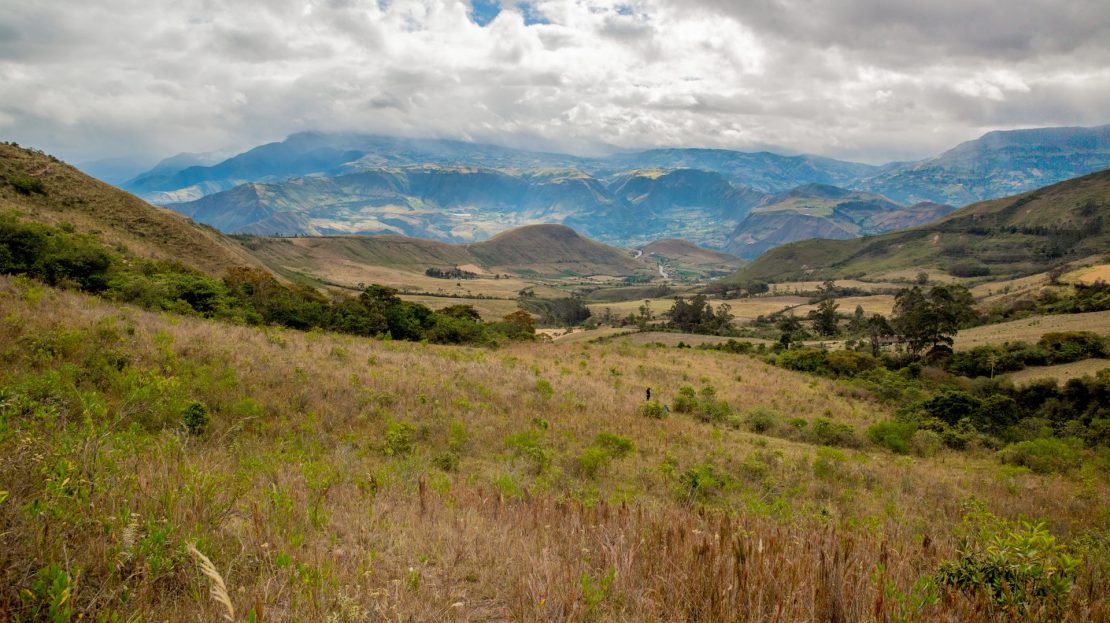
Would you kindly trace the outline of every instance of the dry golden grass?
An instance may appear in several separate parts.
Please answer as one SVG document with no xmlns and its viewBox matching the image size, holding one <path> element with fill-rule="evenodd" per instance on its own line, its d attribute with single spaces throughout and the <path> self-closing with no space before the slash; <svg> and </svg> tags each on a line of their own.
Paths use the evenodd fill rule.
<svg viewBox="0 0 1110 623">
<path fill-rule="evenodd" d="M 832 459 L 833 477 L 816 477 L 814 445 L 707 425 L 677 413 L 658 421 L 636 415 L 646 386 L 667 402 L 682 384 L 711 384 L 739 413 L 758 404 L 775 409 L 783 419 L 825 417 L 861 428 L 891 413 L 845 386 L 725 353 L 641 347 L 619 339 L 609 344 L 520 344 L 499 350 L 433 346 L 272 329 L 255 329 L 149 313 L 0 278 L 0 373 L 6 428 L 0 428 L 0 485 L 11 497 L 0 503 L 0 612 L 25 613 L 23 594 L 43 567 L 55 562 L 80 581 L 71 603 L 86 620 L 112 616 L 174 622 L 218 619 L 228 608 L 209 599 L 211 580 L 198 572 L 186 549 L 192 543 L 224 574 L 229 601 L 242 620 L 252 611 L 257 620 L 597 621 L 822 620 L 987 620 L 983 602 L 961 593 L 942 593 L 940 603 L 906 615 L 885 585 L 903 592 L 955 554 L 963 505 L 973 498 L 1002 518 L 1042 518 L 1063 539 L 1110 528 L 1105 505 L 1110 489 L 1103 476 L 1044 477 L 1000 466 L 990 454 L 948 453 L 930 460 L 899 457 L 863 445 Z M 1098 559 L 1088 561 L 1059 619 L 1106 620 L 1110 585 Z M 591 475 L 583 471 L 582 454 L 600 431 L 631 439 L 636 450 Z M 203 402 L 212 411 L 209 431 L 198 438 L 159 418 L 175 397 Z M 728 477 L 728 484 L 693 498 L 682 474 L 703 464 Z M 514 453 L 506 437 L 527 431 L 540 441 L 546 464 Z M 409 424 L 413 452 L 390 452 L 391 422 Z M 458 452 L 458 468 L 445 472 L 433 465 L 447 450 Z M 126 359 L 118 374 L 94 363 L 117 353 Z M 125 565 L 119 564 L 130 525 L 134 547 Z M 33 415 L 21 414 L 23 396 L 37 396 Z M 64 391 L 67 377 L 80 383 L 81 392 Z"/>
<path fill-rule="evenodd" d="M 403 300 L 422 304 L 434 310 L 438 310 L 449 306 L 463 304 L 470 305 L 477 309 L 484 320 L 489 321 L 501 320 L 505 316 L 520 309 L 515 299 L 511 300 L 488 299 L 459 297 L 443 297 L 420 295 L 400 295 Z"/>
<path fill-rule="evenodd" d="M 1093 376 L 1102 370 L 1110 368 L 1110 360 L 1102 359 L 1089 359 L 1070 363 L 1051 366 L 1031 367 L 1018 371 L 1006 374 L 1005 377 L 1010 379 L 1016 385 L 1021 385 L 1037 379 L 1055 379 L 1059 385 L 1071 379 L 1086 376 Z"/>
<path fill-rule="evenodd" d="M 1101 281 L 1106 283 L 1110 283 L 1110 264 L 1101 264 L 1082 271 L 1076 278 L 1080 283 L 1091 284 Z"/>
<path fill-rule="evenodd" d="M 997 324 L 982 326 L 960 331 L 955 338 L 955 348 L 960 349 L 967 349 L 986 344 L 998 344 L 1010 341 L 1037 342 L 1044 333 L 1064 331 L 1091 331 L 1104 335 L 1110 335 L 1110 311 L 1069 314 L 1039 316 Z"/>
<path fill-rule="evenodd" d="M 890 317 L 894 306 L 894 297 L 890 295 L 873 295 L 869 296 L 846 297 L 835 299 L 839 306 L 838 312 L 842 314 L 852 314 L 857 306 L 861 306 L 868 317 L 874 314 L 880 314 Z M 804 305 L 793 310 L 796 316 L 803 317 L 811 311 L 816 310 L 816 305 Z"/>
</svg>

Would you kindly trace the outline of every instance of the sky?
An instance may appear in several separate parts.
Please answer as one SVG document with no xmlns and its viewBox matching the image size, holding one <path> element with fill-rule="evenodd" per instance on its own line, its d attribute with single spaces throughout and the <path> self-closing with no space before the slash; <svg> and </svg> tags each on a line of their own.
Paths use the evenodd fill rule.
<svg viewBox="0 0 1110 623">
<path fill-rule="evenodd" d="M 150 162 L 180 152 L 234 153 L 302 130 L 345 131 L 462 139 L 590 155 L 617 149 L 670 146 L 808 153 L 872 163 L 927 157 L 994 129 L 1110 123 L 1110 2 L 1100 0 L 653 0 L 618 2 L 585 0 L 33 0 L 0 3 L 0 138 L 39 148 L 74 162 L 111 158 Z"/>
</svg>

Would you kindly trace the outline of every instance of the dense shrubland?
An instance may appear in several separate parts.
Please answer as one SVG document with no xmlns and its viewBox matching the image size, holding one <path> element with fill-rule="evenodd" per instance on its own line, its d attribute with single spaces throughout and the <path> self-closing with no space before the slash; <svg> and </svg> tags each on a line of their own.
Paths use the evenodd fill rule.
<svg viewBox="0 0 1110 623">
<path fill-rule="evenodd" d="M 301 330 L 320 329 L 365 336 L 389 336 L 396 339 L 442 343 L 489 344 L 511 339 L 532 339 L 534 330 L 528 314 L 513 314 L 499 322 L 484 323 L 472 307 L 456 304 L 438 312 L 419 304 L 401 300 L 395 289 L 369 285 L 357 297 L 337 296 L 329 297 L 306 285 L 285 285 L 266 272 L 248 268 L 230 268 L 223 280 L 211 278 L 180 263 L 151 261 L 125 256 L 101 245 L 92 237 L 40 224 L 21 222 L 11 215 L 0 216 L 0 274 L 28 275 L 54 286 L 69 286 L 117 301 L 136 304 L 148 309 L 168 311 L 245 324 L 273 324 Z"/>
</svg>

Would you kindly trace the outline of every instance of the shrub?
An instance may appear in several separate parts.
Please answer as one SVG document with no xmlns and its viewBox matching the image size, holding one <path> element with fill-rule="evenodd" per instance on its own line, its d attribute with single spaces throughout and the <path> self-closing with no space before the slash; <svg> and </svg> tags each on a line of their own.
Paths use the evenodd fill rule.
<svg viewBox="0 0 1110 623">
<path fill-rule="evenodd" d="M 1035 610 L 1042 604 L 1052 607 L 1060 605 L 1071 590 L 1073 576 L 1080 562 L 1069 555 L 1042 523 L 1032 524 L 1026 523 L 1016 528 L 1001 530 L 982 543 L 973 543 L 961 549 L 958 560 L 941 562 L 935 576 L 938 585 L 954 587 L 969 593 L 985 592 L 993 604 L 1005 607 L 1012 614 Z"/>
<path fill-rule="evenodd" d="M 953 426 L 962 419 L 973 417 L 982 404 L 978 399 L 965 392 L 957 391 L 952 391 L 934 397 L 921 405 L 929 415 Z"/>
<path fill-rule="evenodd" d="M 778 357 L 778 365 L 784 368 L 799 371 L 815 373 L 818 372 L 824 372 L 828 370 L 828 355 L 827 351 L 815 349 L 793 349 L 782 352 Z"/>
<path fill-rule="evenodd" d="M 414 449 L 414 441 L 413 443 L 414 430 L 412 426 L 404 422 L 389 421 L 384 436 L 385 440 L 384 449 L 385 454 L 389 456 L 405 456 L 412 453 Z"/>
<path fill-rule="evenodd" d="M 595 445 L 606 450 L 611 453 L 614 457 L 621 458 L 627 455 L 633 451 L 634 445 L 631 440 L 621 436 L 606 432 L 600 432 L 595 439 Z"/>
<path fill-rule="evenodd" d="M 846 460 L 846 456 L 842 451 L 831 448 L 818 448 L 816 452 L 816 457 L 813 464 L 814 475 L 822 480 L 838 479 L 845 476 L 844 469 L 844 464 Z"/>
<path fill-rule="evenodd" d="M 1009 445 L 998 454 L 1003 463 L 1025 466 L 1035 472 L 1044 474 L 1055 473 L 1066 473 L 1079 467 L 1082 462 L 1082 456 L 1073 440 L 1064 440 L 1053 438 L 1046 438 L 1020 442 Z"/>
<path fill-rule="evenodd" d="M 534 473 L 539 474 L 550 464 L 550 456 L 545 446 L 542 434 L 534 429 L 513 434 L 506 437 L 504 443 L 514 457 L 524 460 L 529 463 Z"/>
<path fill-rule="evenodd" d="M 874 444 L 882 446 L 900 454 L 909 453 L 911 437 L 917 432 L 917 426 L 913 423 L 891 420 L 875 423 L 867 429 L 867 436 Z"/>
<path fill-rule="evenodd" d="M 675 412 L 680 413 L 691 413 L 695 410 L 697 403 L 697 395 L 695 389 L 687 384 L 679 388 L 678 394 L 675 398 L 673 404 Z"/>
<path fill-rule="evenodd" d="M 1071 362 L 1089 358 L 1097 358 L 1106 356 L 1106 348 L 1102 337 L 1095 333 L 1087 331 L 1075 331 L 1071 332 L 1052 332 L 1044 334 L 1037 344 L 1049 353 L 1049 363 L 1055 364 Z"/>
<path fill-rule="evenodd" d="M 725 487 L 727 483 L 724 476 L 720 474 L 711 463 L 703 463 L 687 469 L 681 474 L 680 479 L 684 499 L 688 502 L 699 502 L 704 501 L 721 492 Z"/>
<path fill-rule="evenodd" d="M 612 460 L 613 456 L 607 449 L 596 446 L 589 446 L 583 450 L 576 460 L 576 469 L 579 474 L 589 479 L 595 479 L 609 464 Z"/>
<path fill-rule="evenodd" d="M 195 436 L 201 435 L 205 433 L 210 422 L 209 412 L 206 406 L 199 402 L 194 401 L 186 406 L 182 412 L 182 420 L 185 428 L 188 433 Z"/>
<path fill-rule="evenodd" d="M 29 195 L 33 193 L 41 194 L 45 194 L 45 186 L 41 179 L 24 174 L 14 174 L 8 180 L 11 186 L 18 192 L 25 195 Z"/>
<path fill-rule="evenodd" d="M 679 393 L 674 402 L 674 408 L 676 412 L 689 413 L 695 416 L 700 421 L 710 423 L 720 423 L 725 421 L 731 413 L 731 409 L 726 401 L 716 399 L 716 389 L 709 385 L 705 385 L 697 394 L 691 386 L 684 386 L 680 388 Z"/>
<path fill-rule="evenodd" d="M 666 416 L 666 412 L 662 403 L 658 400 L 654 400 L 643 403 L 638 410 L 639 415 L 653 419 L 662 419 Z"/>
<path fill-rule="evenodd" d="M 850 425 L 834 422 L 826 418 L 820 417 L 814 420 L 810 428 L 810 434 L 813 441 L 819 444 L 833 446 L 856 446 L 855 430 Z"/>
<path fill-rule="evenodd" d="M 911 450 L 915 455 L 923 457 L 931 457 L 936 455 L 943 445 L 943 439 L 939 433 L 931 430 L 922 429 L 914 432 L 909 441 L 909 445 Z"/>
<path fill-rule="evenodd" d="M 829 351 L 826 358 L 829 369 L 834 373 L 840 376 L 853 377 L 863 372 L 879 367 L 880 361 L 869 354 L 846 350 Z"/>
<path fill-rule="evenodd" d="M 554 389 L 548 380 L 540 379 L 536 383 L 536 391 L 544 401 L 550 400 L 554 394 Z"/>
<path fill-rule="evenodd" d="M 774 428 L 780 417 L 779 413 L 772 408 L 762 405 L 757 405 L 746 412 L 743 419 L 748 428 L 754 432 L 762 434 L 767 432 Z"/>
<path fill-rule="evenodd" d="M 458 453 L 449 450 L 436 454 L 432 459 L 433 465 L 446 472 L 452 472 L 457 471 L 460 461 L 460 457 Z"/>
</svg>

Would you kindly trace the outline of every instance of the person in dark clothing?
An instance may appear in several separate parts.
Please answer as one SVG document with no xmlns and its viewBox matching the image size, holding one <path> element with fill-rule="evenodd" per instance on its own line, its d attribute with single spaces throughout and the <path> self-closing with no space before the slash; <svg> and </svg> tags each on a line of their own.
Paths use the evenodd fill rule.
<svg viewBox="0 0 1110 623">
<path fill-rule="evenodd" d="M 649 386 L 646 390 L 646 401 L 650 401 L 651 399 L 651 389 Z"/>
</svg>

